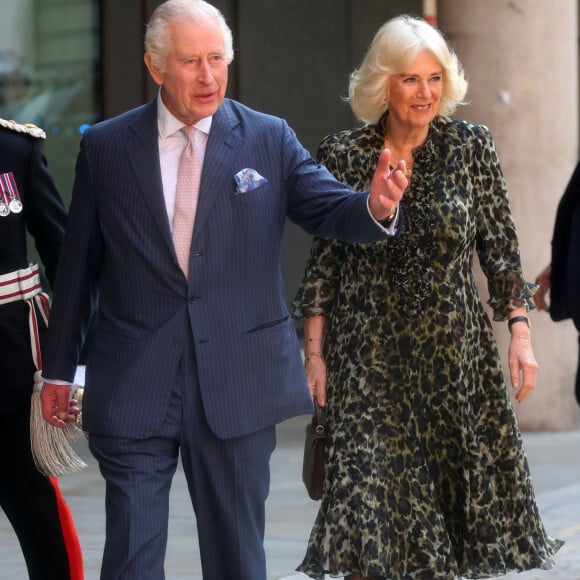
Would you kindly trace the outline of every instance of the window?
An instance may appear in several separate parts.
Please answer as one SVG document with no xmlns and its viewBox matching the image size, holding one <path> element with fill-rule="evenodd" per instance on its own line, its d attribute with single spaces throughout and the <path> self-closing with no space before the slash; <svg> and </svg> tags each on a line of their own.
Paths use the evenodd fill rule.
<svg viewBox="0 0 580 580">
<path fill-rule="evenodd" d="M 23 123 L 34 123 L 46 131 L 45 151 L 50 169 L 67 206 L 74 177 L 74 166 L 83 129 L 102 117 L 100 81 L 101 59 L 99 9 L 99 0 L 0 0 L 2 15 L 0 22 L 0 117 Z"/>
</svg>

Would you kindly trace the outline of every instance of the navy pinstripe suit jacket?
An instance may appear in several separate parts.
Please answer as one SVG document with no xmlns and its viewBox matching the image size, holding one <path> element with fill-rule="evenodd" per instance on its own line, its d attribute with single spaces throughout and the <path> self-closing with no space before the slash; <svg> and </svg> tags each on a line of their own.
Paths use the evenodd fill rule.
<svg viewBox="0 0 580 580">
<path fill-rule="evenodd" d="M 280 249 L 286 216 L 312 234 L 355 242 L 374 242 L 386 236 L 369 217 L 365 194 L 354 194 L 313 161 L 284 120 L 253 111 L 227 98 L 214 116 L 206 150 L 187 282 L 176 260 L 162 191 L 158 144 L 156 100 L 88 129 L 81 144 L 67 231 L 57 275 L 44 376 L 72 380 L 88 319 L 94 314 L 91 343 L 87 364 L 83 418 L 86 431 L 143 438 L 158 432 L 169 401 L 171 387 L 177 375 L 186 333 L 190 333 L 194 346 L 200 388 L 209 425 L 218 437 L 227 438 L 245 434 L 312 410 L 295 331 L 285 304 L 280 271 Z M 248 166 L 269 180 L 266 184 L 246 193 L 236 193 L 235 173 Z"/>
</svg>

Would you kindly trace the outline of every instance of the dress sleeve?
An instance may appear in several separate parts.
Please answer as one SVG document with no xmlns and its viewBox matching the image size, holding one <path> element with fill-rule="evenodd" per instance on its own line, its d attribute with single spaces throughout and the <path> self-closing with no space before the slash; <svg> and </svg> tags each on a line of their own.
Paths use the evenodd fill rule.
<svg viewBox="0 0 580 580">
<path fill-rule="evenodd" d="M 333 239 L 315 237 L 312 244 L 309 258 L 307 262 L 303 279 L 292 305 L 293 318 L 297 321 L 314 316 L 327 314 L 332 307 L 334 299 L 344 252 L 344 243 Z M 316 161 L 326 166 L 333 175 L 342 182 L 343 180 L 337 161 L 335 149 L 336 145 L 336 136 L 331 135 L 324 138 L 320 145 Z"/>
<path fill-rule="evenodd" d="M 489 295 L 488 305 L 492 308 L 494 320 L 505 320 L 511 310 L 524 306 L 528 311 L 536 308 L 533 298 L 538 286 L 525 280 L 522 273 L 519 245 L 515 225 L 512 218 L 506 185 L 492 137 L 486 126 L 479 126 L 474 142 L 473 161 L 473 175 L 475 194 L 477 202 L 477 236 L 476 247 L 482 269 L 487 279 Z"/>
</svg>

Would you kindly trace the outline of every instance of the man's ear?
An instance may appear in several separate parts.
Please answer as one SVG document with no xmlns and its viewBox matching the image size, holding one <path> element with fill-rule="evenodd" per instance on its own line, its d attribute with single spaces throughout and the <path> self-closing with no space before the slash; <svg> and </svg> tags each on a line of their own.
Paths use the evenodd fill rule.
<svg viewBox="0 0 580 580">
<path fill-rule="evenodd" d="M 150 53 L 146 52 L 144 55 L 144 61 L 147 68 L 151 76 L 155 83 L 159 85 L 163 85 L 164 75 L 157 69 L 153 63 L 153 60 Z"/>
</svg>

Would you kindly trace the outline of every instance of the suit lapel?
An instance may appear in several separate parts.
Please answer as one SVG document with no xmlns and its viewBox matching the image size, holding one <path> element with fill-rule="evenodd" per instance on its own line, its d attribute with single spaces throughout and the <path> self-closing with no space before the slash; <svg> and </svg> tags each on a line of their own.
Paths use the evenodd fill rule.
<svg viewBox="0 0 580 580">
<path fill-rule="evenodd" d="M 157 103 L 155 98 L 143 108 L 142 112 L 131 124 L 132 134 L 128 137 L 127 148 L 127 154 L 137 181 L 143 195 L 143 202 L 148 205 L 159 227 L 162 237 L 173 252 L 173 246 L 163 191 L 160 166 L 158 139 L 157 112 Z"/>
<path fill-rule="evenodd" d="M 162 236 L 172 253 L 174 250 L 163 193 L 159 157 L 156 99 L 143 108 L 142 112 L 131 124 L 132 135 L 128 137 L 127 154 L 143 196 L 143 201 L 147 204 L 154 215 Z M 233 158 L 232 153 L 241 140 L 240 135 L 234 129 L 240 124 L 226 99 L 213 117 L 203 165 L 199 199 L 194 230 L 194 238 L 209 216 L 214 205 L 222 194 L 233 194 L 235 182 L 229 161 Z"/>
<path fill-rule="evenodd" d="M 194 238 L 207 219 L 220 195 L 229 194 L 234 195 L 235 181 L 233 174 L 230 170 L 230 162 L 233 158 L 232 153 L 241 139 L 240 134 L 233 130 L 239 125 L 239 121 L 232 112 L 229 102 L 225 100 L 215 114 L 213 118 L 205 155 L 201 178 L 199 199 L 194 230 Z"/>
</svg>

